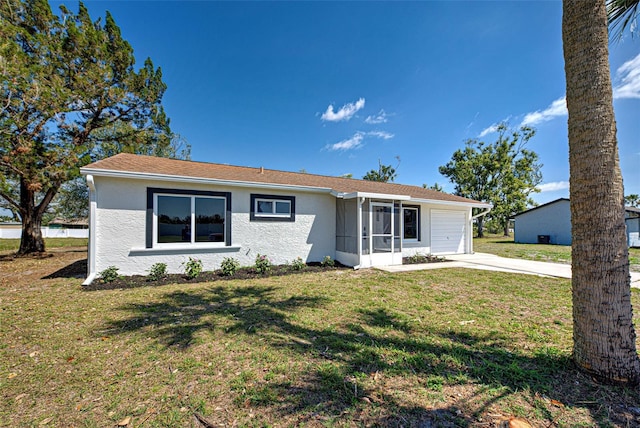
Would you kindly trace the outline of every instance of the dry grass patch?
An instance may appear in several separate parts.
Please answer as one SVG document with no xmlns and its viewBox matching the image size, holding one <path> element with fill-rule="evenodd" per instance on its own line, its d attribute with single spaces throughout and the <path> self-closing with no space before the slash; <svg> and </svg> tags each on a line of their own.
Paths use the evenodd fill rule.
<svg viewBox="0 0 640 428">
<path fill-rule="evenodd" d="M 0 285 L 0 426 L 112 426 L 129 418 L 129 426 L 162 427 L 202 426 L 197 417 L 214 425 L 265 426 L 495 426 L 503 417 L 516 416 L 528 419 L 534 426 L 630 426 L 640 424 L 638 391 L 599 385 L 574 370 L 570 360 L 571 342 L 570 283 L 564 280 L 491 272 L 450 269 L 394 274 L 373 271 L 337 271 L 255 279 L 87 291 L 68 268 L 82 256 L 61 251 L 41 264 L 36 260 L 0 260 L 0 276 L 13 275 Z M 22 269 L 33 271 L 22 280 L 15 273 Z M 638 291 L 632 297 L 638 308 Z"/>
</svg>

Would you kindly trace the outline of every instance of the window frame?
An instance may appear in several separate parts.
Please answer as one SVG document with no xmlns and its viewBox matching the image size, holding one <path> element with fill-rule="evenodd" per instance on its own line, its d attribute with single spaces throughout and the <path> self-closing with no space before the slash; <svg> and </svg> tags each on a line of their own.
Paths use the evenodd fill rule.
<svg viewBox="0 0 640 428">
<path fill-rule="evenodd" d="M 402 205 L 402 236 L 403 242 L 421 242 L 420 235 L 421 230 L 420 217 L 420 205 Z M 405 234 L 406 232 L 405 214 L 405 210 L 411 210 L 416 212 L 416 238 L 406 238 Z"/>
<path fill-rule="evenodd" d="M 295 196 L 272 195 L 260 194 L 250 194 L 250 221 L 290 222 L 295 222 Z M 265 202 L 273 202 L 273 209 L 272 213 L 259 213 L 257 209 L 257 204 L 262 201 Z M 276 213 L 276 204 L 279 202 L 289 202 L 290 212 L 287 214 L 280 214 Z"/>
<path fill-rule="evenodd" d="M 146 236 L 146 248 L 180 248 L 184 249 L 198 247 L 224 247 L 231 246 L 231 192 L 225 192 L 204 191 L 196 190 L 159 188 L 147 188 Z M 190 198 L 190 215 L 191 219 L 190 226 L 192 233 L 190 242 L 176 242 L 164 243 L 158 242 L 158 217 L 157 213 L 158 205 L 158 196 L 169 196 Z M 201 198 L 220 199 L 224 200 L 224 226 L 223 230 L 224 236 L 222 242 L 206 241 L 196 241 L 195 233 L 193 233 L 196 229 L 196 207 L 196 198 Z"/>
</svg>

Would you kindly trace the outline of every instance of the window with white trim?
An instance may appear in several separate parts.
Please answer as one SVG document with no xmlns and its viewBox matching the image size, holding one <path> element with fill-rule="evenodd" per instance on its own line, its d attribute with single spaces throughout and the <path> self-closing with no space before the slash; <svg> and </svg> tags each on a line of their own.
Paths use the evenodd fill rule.
<svg viewBox="0 0 640 428">
<path fill-rule="evenodd" d="M 256 194 L 250 194 L 250 201 L 251 206 L 250 211 L 250 217 L 251 221 L 276 221 L 291 222 L 295 221 L 295 197 L 291 196 L 268 195 Z"/>
<path fill-rule="evenodd" d="M 230 244 L 230 193 L 219 192 L 193 191 L 147 188 L 147 248 L 194 245 L 225 246 Z"/>
<path fill-rule="evenodd" d="M 408 242 L 415 241 L 419 241 L 420 234 L 419 233 L 419 225 L 420 211 L 418 206 L 403 206 L 403 239 Z"/>
</svg>

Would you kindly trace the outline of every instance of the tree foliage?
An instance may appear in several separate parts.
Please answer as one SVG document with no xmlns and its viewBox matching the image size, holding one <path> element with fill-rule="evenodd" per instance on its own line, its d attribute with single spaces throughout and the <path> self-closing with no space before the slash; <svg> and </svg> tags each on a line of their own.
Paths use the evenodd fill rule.
<svg viewBox="0 0 640 428">
<path fill-rule="evenodd" d="M 397 176 L 396 168 L 398 167 L 400 162 L 400 157 L 396 156 L 398 163 L 395 168 L 390 165 L 382 165 L 379 159 L 379 166 L 377 170 L 373 169 L 366 173 L 363 177 L 364 180 L 383 182 L 393 182 Z"/>
<path fill-rule="evenodd" d="M 456 150 L 447 164 L 439 168 L 439 172 L 455 184 L 454 194 L 461 196 L 490 203 L 494 206 L 489 216 L 501 225 L 507 235 L 509 218 L 533 204 L 530 194 L 539 191 L 536 186 L 542 181 L 541 166 L 536 153 L 523 147 L 536 134 L 532 127 L 522 127 L 518 130 L 511 130 L 503 123 L 497 127 L 498 137 L 496 142 L 489 144 L 475 139 L 467 140 L 464 149 Z M 478 217 L 478 236 L 483 237 L 482 227 L 483 217 Z"/>
<path fill-rule="evenodd" d="M 621 40 L 626 29 L 629 28 L 632 32 L 637 31 L 637 19 L 640 5 L 640 1 L 636 0 L 606 0 L 606 10 L 612 39 L 617 41 Z"/>
<path fill-rule="evenodd" d="M 636 194 L 630 194 L 624 197 L 625 203 L 627 206 L 636 207 L 640 207 L 640 195 Z"/>
<path fill-rule="evenodd" d="M 121 151 L 160 155 L 167 155 L 172 145 L 172 134 L 160 101 L 166 88 L 160 71 L 148 58 L 139 70 L 134 69 L 135 60 L 132 47 L 123 38 L 112 16 L 107 11 L 105 21 L 92 21 L 85 6 L 81 2 L 76 15 L 61 5 L 59 16 L 54 14 L 46 0 L 3 0 L 0 4 L 0 70 L 3 77 L 0 87 L 0 195 L 20 216 L 23 226 L 20 254 L 45 250 L 40 230 L 42 217 L 63 183 L 78 177 L 80 167 L 106 155 Z"/>
<path fill-rule="evenodd" d="M 438 191 L 443 192 L 444 190 L 442 186 L 436 182 L 433 185 L 429 186 L 428 184 L 424 183 L 423 183 L 422 187 L 424 188 Z"/>
</svg>

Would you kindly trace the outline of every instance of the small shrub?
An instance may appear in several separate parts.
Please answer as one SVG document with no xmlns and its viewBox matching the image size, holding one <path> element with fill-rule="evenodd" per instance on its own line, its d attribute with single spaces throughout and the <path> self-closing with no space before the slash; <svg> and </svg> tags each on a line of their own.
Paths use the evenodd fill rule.
<svg viewBox="0 0 640 428">
<path fill-rule="evenodd" d="M 255 262 L 255 265 L 256 271 L 262 274 L 268 273 L 271 269 L 272 268 L 272 264 L 271 262 L 266 255 L 257 254 Z"/>
<path fill-rule="evenodd" d="M 291 264 L 291 269 L 297 271 L 303 270 L 306 266 L 306 263 L 301 259 L 303 258 L 299 257 L 295 259 L 294 259 Z"/>
<path fill-rule="evenodd" d="M 240 265 L 239 261 L 231 257 L 225 257 L 222 262 L 221 265 L 221 270 L 224 276 L 233 276 L 238 270 L 240 266 Z"/>
<path fill-rule="evenodd" d="M 434 263 L 447 261 L 445 257 L 428 254 L 423 254 L 417 253 L 410 256 L 403 258 L 403 264 L 413 264 Z"/>
<path fill-rule="evenodd" d="M 157 281 L 163 278 L 167 275 L 167 267 L 166 263 L 154 263 L 149 270 L 148 279 L 150 281 Z"/>
<path fill-rule="evenodd" d="M 114 281 L 120 278 L 120 276 L 118 273 L 119 268 L 115 266 L 110 266 L 105 269 L 99 274 L 101 280 L 105 283 L 109 283 Z"/>
<path fill-rule="evenodd" d="M 333 259 L 331 259 L 331 257 L 327 255 L 328 256 L 325 256 L 321 263 L 322 266 L 325 267 L 334 267 L 335 265 L 335 263 Z"/>
<path fill-rule="evenodd" d="M 182 266 L 183 265 L 185 269 L 185 274 L 188 279 L 193 279 L 200 275 L 203 269 L 203 265 L 201 260 L 195 258 L 189 257 L 189 259 L 187 262 L 183 262 Z"/>
<path fill-rule="evenodd" d="M 422 263 L 425 258 L 424 256 L 419 253 L 416 253 L 408 257 L 410 264 L 417 264 Z"/>
</svg>

